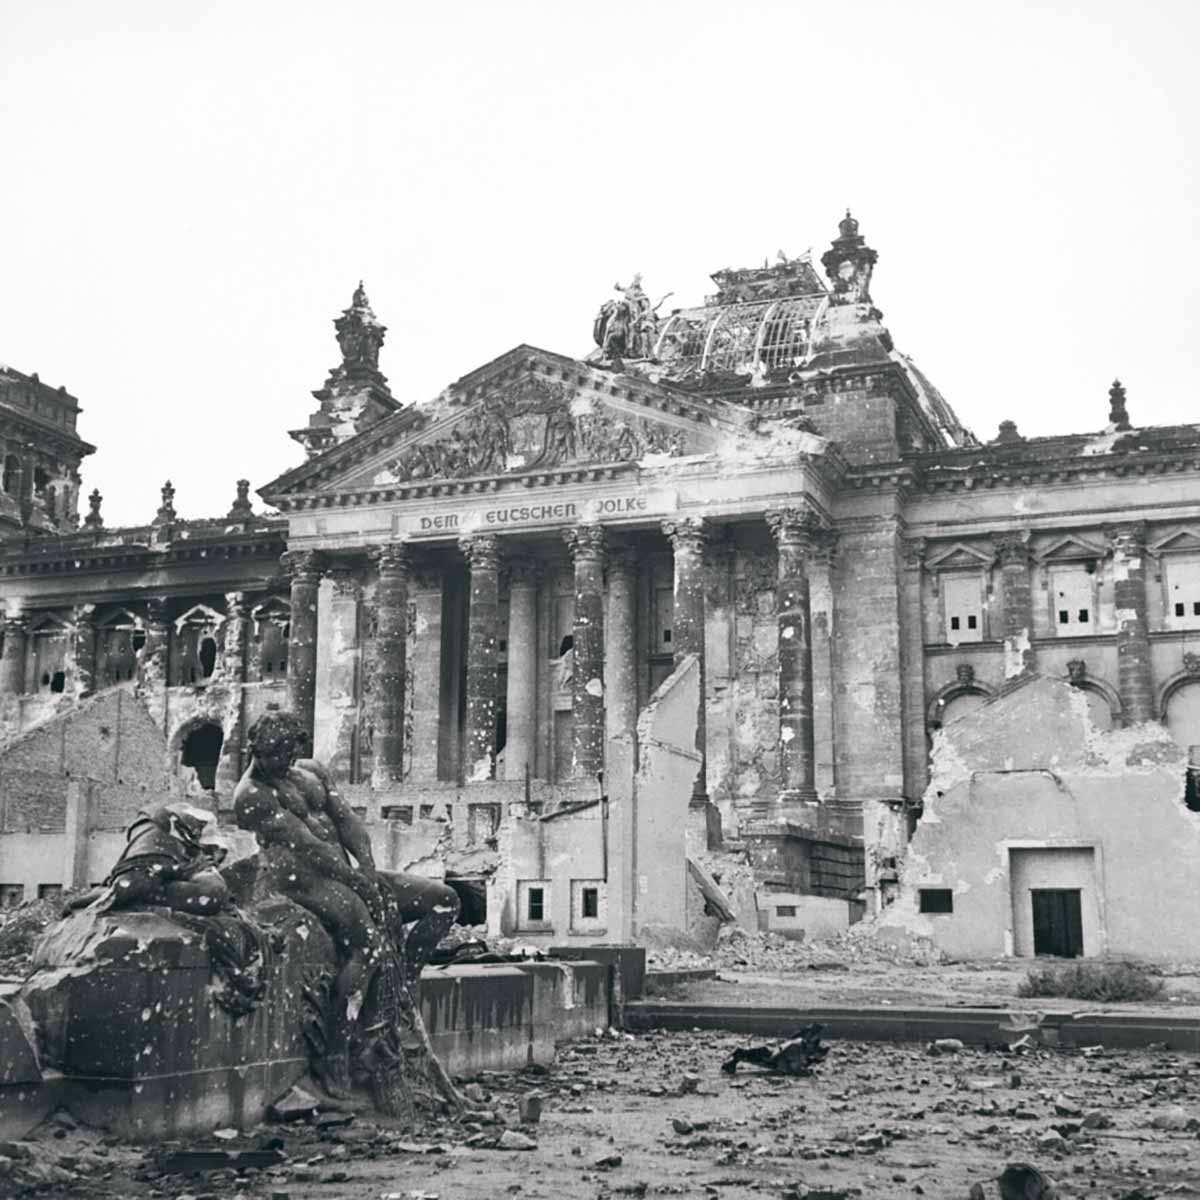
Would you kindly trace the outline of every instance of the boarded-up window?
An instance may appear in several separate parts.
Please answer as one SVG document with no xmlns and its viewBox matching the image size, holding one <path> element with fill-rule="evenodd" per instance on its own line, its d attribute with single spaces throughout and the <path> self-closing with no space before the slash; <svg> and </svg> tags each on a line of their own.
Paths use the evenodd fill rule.
<svg viewBox="0 0 1200 1200">
<path fill-rule="evenodd" d="M 1167 594 L 1167 625 L 1172 628 L 1200 628 L 1200 560 L 1189 557 L 1164 557 L 1165 566 L 1164 570 Z"/>
<path fill-rule="evenodd" d="M 1051 619 L 1056 636 L 1068 636 L 1095 632 L 1094 587 L 1094 577 L 1083 564 L 1052 568 L 1050 575 Z"/>
<path fill-rule="evenodd" d="M 982 575 L 973 573 L 967 574 L 944 575 L 941 581 L 944 611 L 944 625 L 946 641 L 952 645 L 983 640 Z"/>
</svg>

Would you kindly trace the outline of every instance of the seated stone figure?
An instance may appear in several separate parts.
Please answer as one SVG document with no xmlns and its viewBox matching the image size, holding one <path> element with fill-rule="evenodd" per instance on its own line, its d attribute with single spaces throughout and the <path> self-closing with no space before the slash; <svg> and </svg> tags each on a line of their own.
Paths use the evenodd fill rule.
<svg viewBox="0 0 1200 1200">
<path fill-rule="evenodd" d="M 315 915 L 333 938 L 338 952 L 338 967 L 328 1008 L 323 1061 L 314 1061 L 313 1072 L 331 1095 L 343 1095 L 349 1087 L 349 1050 L 358 1017 L 382 968 L 395 960 L 397 946 L 403 946 L 401 986 L 412 988 L 432 952 L 459 914 L 458 895 L 440 882 L 377 870 L 367 830 L 340 794 L 327 769 L 318 761 L 298 757 L 307 744 L 307 735 L 297 720 L 288 713 L 268 713 L 255 722 L 248 735 L 253 760 L 234 793 L 237 824 L 255 833 L 271 886 Z"/>
</svg>

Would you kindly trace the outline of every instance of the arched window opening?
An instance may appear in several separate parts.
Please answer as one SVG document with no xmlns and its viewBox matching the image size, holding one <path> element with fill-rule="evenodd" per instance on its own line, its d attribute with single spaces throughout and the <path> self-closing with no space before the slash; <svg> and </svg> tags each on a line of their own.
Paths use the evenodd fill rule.
<svg viewBox="0 0 1200 1200">
<path fill-rule="evenodd" d="M 220 726 L 213 722 L 207 722 L 197 726 L 186 736 L 182 744 L 181 764 L 194 769 L 201 787 L 210 792 L 216 785 L 216 774 L 223 742 L 223 734 Z"/>
<path fill-rule="evenodd" d="M 211 636 L 206 636 L 200 641 L 198 656 L 202 680 L 210 679 L 216 666 L 217 652 L 216 639 Z"/>
<path fill-rule="evenodd" d="M 45 495 L 47 487 L 49 483 L 49 477 L 47 473 L 41 466 L 34 468 L 33 479 L 33 490 L 35 495 L 40 497 Z"/>
<path fill-rule="evenodd" d="M 20 488 L 21 466 L 19 459 L 13 453 L 5 456 L 3 472 L 3 491 L 10 496 L 17 496 Z"/>
</svg>

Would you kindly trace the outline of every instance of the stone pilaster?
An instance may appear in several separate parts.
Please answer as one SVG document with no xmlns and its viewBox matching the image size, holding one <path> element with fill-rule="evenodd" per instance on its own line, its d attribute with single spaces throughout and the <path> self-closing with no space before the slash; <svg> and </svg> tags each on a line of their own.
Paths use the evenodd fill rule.
<svg viewBox="0 0 1200 1200">
<path fill-rule="evenodd" d="M 92 695 L 95 690 L 96 664 L 96 647 L 95 604 L 85 604 L 77 607 L 73 615 L 75 629 L 74 640 L 74 693 L 81 699 Z"/>
<path fill-rule="evenodd" d="M 900 595 L 900 632 L 901 692 L 903 717 L 905 798 L 912 806 L 921 799 L 928 780 L 929 751 L 927 730 L 924 637 L 923 584 L 926 541 L 923 537 L 904 541 L 901 546 Z"/>
<path fill-rule="evenodd" d="M 539 573 L 536 559 L 515 559 L 509 562 L 510 577 L 507 643 L 507 667 L 505 778 L 511 781 L 523 781 L 533 773 L 535 761 L 537 682 L 537 639 L 536 608 Z"/>
<path fill-rule="evenodd" d="M 288 707 L 307 732 L 311 743 L 314 735 L 319 594 L 323 563 L 321 553 L 314 551 L 288 551 L 283 558 L 291 574 L 290 595 L 290 632 L 288 652 L 287 683 Z"/>
<path fill-rule="evenodd" d="M 26 656 L 28 636 L 28 619 L 22 615 L 7 617 L 4 622 L 4 635 L 3 652 L 0 658 L 0 695 L 16 697 L 25 692 Z"/>
<path fill-rule="evenodd" d="M 781 788 L 779 803 L 783 815 L 804 805 L 816 803 L 811 610 L 807 560 L 813 549 L 819 527 L 813 514 L 805 508 L 787 508 L 766 512 L 765 517 L 776 542 L 778 555 L 777 594 L 779 697 L 779 763 Z"/>
<path fill-rule="evenodd" d="M 378 580 L 375 596 L 376 620 L 376 667 L 369 719 L 374 731 L 373 742 L 372 786 L 384 788 L 402 778 L 403 770 L 408 604 L 408 564 L 403 543 L 392 543 L 380 547 L 375 553 L 378 565 Z"/>
<path fill-rule="evenodd" d="M 688 654 L 698 655 L 700 667 L 700 682 L 697 721 L 696 747 L 703 760 L 694 785 L 691 803 L 693 808 L 706 808 L 708 801 L 706 763 L 704 759 L 706 746 L 705 695 L 705 601 L 704 550 L 706 527 L 702 518 L 686 517 L 662 522 L 662 530 L 673 546 L 674 594 L 672 635 L 673 654 L 676 666 Z"/>
<path fill-rule="evenodd" d="M 627 546 L 608 551 L 608 600 L 605 629 L 605 687 L 606 743 L 616 736 L 627 735 L 633 738 L 636 752 L 636 727 L 638 714 L 636 656 L 636 623 L 638 564 L 636 550 Z"/>
<path fill-rule="evenodd" d="M 1145 581 L 1145 525 L 1140 522 L 1116 527 L 1109 532 L 1113 555 L 1114 593 L 1117 624 L 1118 688 L 1125 722 L 1131 724 L 1153 720 L 1155 716 Z"/>
<path fill-rule="evenodd" d="M 1005 678 L 1013 678 L 1033 670 L 1035 658 L 1032 642 L 1033 630 L 1033 610 L 1030 554 L 1027 535 L 1014 532 L 997 535 L 993 538 L 999 565 L 1003 631 Z"/>
<path fill-rule="evenodd" d="M 467 782 L 483 782 L 493 778 L 495 764 L 498 673 L 499 540 L 495 535 L 480 534 L 461 539 L 460 545 L 467 558 L 470 571 L 466 677 L 465 764 L 464 775 Z"/>
<path fill-rule="evenodd" d="M 146 601 L 145 643 L 139 656 L 137 675 L 140 688 L 150 690 L 167 687 L 169 681 L 171 632 L 169 616 L 169 600 L 165 597 L 151 597 Z"/>
<path fill-rule="evenodd" d="M 592 780 L 603 771 L 604 741 L 604 637 L 603 622 L 604 588 L 603 581 L 605 532 L 600 525 L 581 525 L 565 531 L 564 536 L 572 552 L 574 564 L 575 610 L 573 633 L 574 650 L 572 703 L 573 719 L 573 776 L 578 779 Z"/>
</svg>

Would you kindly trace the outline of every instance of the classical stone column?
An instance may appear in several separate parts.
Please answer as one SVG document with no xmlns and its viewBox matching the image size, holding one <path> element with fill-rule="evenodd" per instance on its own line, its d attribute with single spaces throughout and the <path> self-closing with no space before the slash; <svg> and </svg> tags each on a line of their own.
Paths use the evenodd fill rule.
<svg viewBox="0 0 1200 1200">
<path fill-rule="evenodd" d="M 672 636 L 673 655 L 676 667 L 687 654 L 698 655 L 700 670 L 699 701 L 697 715 L 696 747 L 701 756 L 702 762 L 694 784 L 691 805 L 696 808 L 707 807 L 705 691 L 705 593 L 704 562 L 705 524 L 702 518 L 686 517 L 662 522 L 662 530 L 673 546 L 674 594 Z"/>
<path fill-rule="evenodd" d="M 376 553 L 378 564 L 378 581 L 376 591 L 376 669 L 371 704 L 370 720 L 374 731 L 372 781 L 373 787 L 382 788 L 402 778 L 408 620 L 408 565 L 404 545 L 398 542 L 381 546 Z"/>
<path fill-rule="evenodd" d="M 1155 715 L 1145 584 L 1145 525 L 1140 522 L 1116 527 L 1109 532 L 1113 554 L 1115 610 L 1117 618 L 1118 686 L 1125 723 L 1132 724 L 1153 720 Z"/>
<path fill-rule="evenodd" d="M 608 556 L 608 600 L 605 631 L 605 669 L 606 741 L 623 734 L 635 736 L 638 713 L 636 658 L 636 611 L 638 567 L 636 550 L 630 546 L 610 549 Z"/>
<path fill-rule="evenodd" d="M 439 565 L 433 564 L 410 572 L 409 589 L 415 612 L 414 644 L 407 667 L 408 685 L 406 708 L 411 709 L 411 741 L 409 747 L 409 779 L 413 782 L 432 782 L 438 779 L 439 738 L 441 711 L 443 572 Z"/>
<path fill-rule="evenodd" d="M 810 586 L 806 560 L 811 553 L 818 526 L 812 512 L 803 508 L 787 508 L 766 512 L 765 517 L 776 542 L 778 559 L 777 572 L 778 667 L 780 805 L 786 814 L 788 806 L 816 803 Z"/>
<path fill-rule="evenodd" d="M 499 598 L 499 540 L 496 535 L 479 534 L 460 539 L 460 545 L 467 558 L 470 570 L 466 678 L 466 711 L 464 745 L 464 775 L 467 782 L 483 782 L 493 778 L 496 750 L 498 620 Z"/>
<path fill-rule="evenodd" d="M 505 777 L 509 781 L 522 781 L 532 774 L 535 762 L 537 645 L 536 610 L 538 579 L 537 560 L 520 558 L 510 561 L 509 613 L 507 637 L 507 671 Z"/>
<path fill-rule="evenodd" d="M 993 539 L 1000 567 L 1000 587 L 1003 616 L 1003 630 L 1005 677 L 1012 678 L 1032 670 L 1034 666 L 1032 585 L 1028 539 L 1018 531 L 996 535 Z"/>
<path fill-rule="evenodd" d="M 575 611 L 573 631 L 573 773 L 576 779 L 594 780 L 603 770 L 604 738 L 604 691 L 603 686 L 604 652 L 603 605 L 604 528 L 598 525 L 580 525 L 563 532 L 572 553 L 574 562 Z"/>
<path fill-rule="evenodd" d="M 288 707 L 307 732 L 311 743 L 314 734 L 319 591 L 323 564 L 321 553 L 314 551 L 288 551 L 283 558 L 291 573 L 290 600 L 290 633 L 288 651 L 287 680 Z"/>
<path fill-rule="evenodd" d="M 4 621 L 4 635 L 3 652 L 0 658 L 0 695 L 17 697 L 25 692 L 26 656 L 28 629 L 28 620 L 24 615 L 6 617 Z"/>
<path fill-rule="evenodd" d="M 96 653 L 95 604 L 85 604 L 78 607 L 73 614 L 75 627 L 74 652 L 75 693 L 80 698 L 88 697 L 95 692 Z"/>
<path fill-rule="evenodd" d="M 244 592 L 236 591 L 225 594 L 226 618 L 222 627 L 221 671 L 230 691 L 225 722 L 226 734 L 222 747 L 216 777 L 218 791 L 224 794 L 231 794 L 240 777 L 242 766 L 242 749 L 245 738 L 245 724 L 244 685 L 246 681 L 249 637 L 249 604 Z"/>
</svg>

